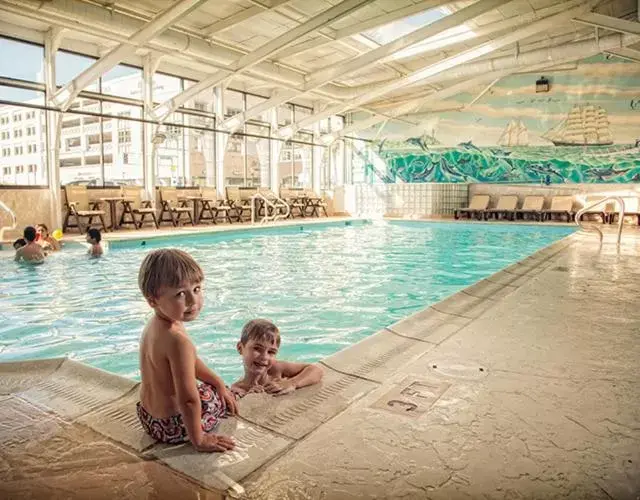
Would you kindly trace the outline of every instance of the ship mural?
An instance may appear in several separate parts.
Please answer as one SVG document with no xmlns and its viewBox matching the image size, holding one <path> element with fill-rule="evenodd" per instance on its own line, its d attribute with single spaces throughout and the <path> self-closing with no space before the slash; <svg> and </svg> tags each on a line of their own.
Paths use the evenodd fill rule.
<svg viewBox="0 0 640 500">
<path fill-rule="evenodd" d="M 607 146 L 613 144 L 613 139 L 609 127 L 609 123 L 606 111 L 602 107 L 588 104 L 583 106 L 575 105 L 562 122 L 547 132 L 542 137 L 550 140 L 555 146 Z"/>
<path fill-rule="evenodd" d="M 640 106 L 640 65 L 617 59 L 595 56 L 580 62 L 575 70 L 554 74 L 550 93 L 536 94 L 529 75 L 514 75 L 504 78 L 479 100 L 475 100 L 476 92 L 455 96 L 438 104 L 458 110 L 422 113 L 415 126 L 389 122 L 380 138 L 375 128 L 371 133 L 371 154 L 361 161 L 370 182 L 462 182 L 521 183 L 640 183 Z"/>
</svg>

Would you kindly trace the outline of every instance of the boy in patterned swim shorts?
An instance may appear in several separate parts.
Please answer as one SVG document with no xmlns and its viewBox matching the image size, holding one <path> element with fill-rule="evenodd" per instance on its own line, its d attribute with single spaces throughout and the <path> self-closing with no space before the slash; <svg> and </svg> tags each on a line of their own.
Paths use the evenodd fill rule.
<svg viewBox="0 0 640 500">
<path fill-rule="evenodd" d="M 140 344 L 140 363 L 141 373 L 140 400 L 137 404 L 137 414 L 146 432 L 157 441 L 172 444 L 191 442 L 196 450 L 207 452 L 223 452 L 234 448 L 234 441 L 229 437 L 216 434 L 215 430 L 220 419 L 228 414 L 237 415 L 237 408 L 235 399 L 220 377 L 210 370 L 198 356 L 184 326 L 184 322 L 196 320 L 203 305 L 203 295 L 201 286 L 204 276 L 201 268 L 189 254 L 175 249 L 161 249 L 148 253 L 142 263 L 138 278 L 140 288 L 149 305 L 154 309 L 154 314 L 145 327 Z"/>
</svg>

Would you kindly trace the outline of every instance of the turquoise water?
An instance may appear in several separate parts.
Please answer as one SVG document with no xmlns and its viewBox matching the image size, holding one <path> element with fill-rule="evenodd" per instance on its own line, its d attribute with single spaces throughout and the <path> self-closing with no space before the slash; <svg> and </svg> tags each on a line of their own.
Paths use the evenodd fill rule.
<svg viewBox="0 0 640 500">
<path fill-rule="evenodd" d="M 175 246 L 190 252 L 205 270 L 205 306 L 199 319 L 186 325 L 201 357 L 230 383 L 241 373 L 241 362 L 234 349 L 243 323 L 254 317 L 271 318 L 282 329 L 282 358 L 313 362 L 335 352 L 419 310 L 573 232 L 569 227 L 493 225 L 489 224 L 401 222 L 376 222 L 367 224 L 339 225 L 244 232 L 240 234 L 185 236 L 115 244 L 103 259 L 87 259 L 84 248 L 67 248 L 51 257 L 41 266 L 22 266 L 7 258 L 0 259 L 0 361 L 67 356 L 131 378 L 138 378 L 138 338 L 150 312 L 137 287 L 137 270 L 146 252 L 157 246 Z"/>
</svg>

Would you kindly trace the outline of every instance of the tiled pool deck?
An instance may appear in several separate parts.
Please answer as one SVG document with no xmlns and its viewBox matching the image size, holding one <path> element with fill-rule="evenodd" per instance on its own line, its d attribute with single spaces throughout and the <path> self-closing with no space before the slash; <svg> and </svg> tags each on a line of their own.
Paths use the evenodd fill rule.
<svg viewBox="0 0 640 500">
<path fill-rule="evenodd" d="M 393 498 L 594 498 L 637 499 L 640 494 L 640 314 L 637 302 L 640 291 L 640 229 L 628 227 L 619 251 L 608 233 L 600 249 L 595 234 L 575 234 L 429 308 L 326 359 L 324 383 L 282 398 L 251 394 L 240 402 L 241 418 L 225 420 L 222 431 L 235 435 L 238 449 L 228 454 L 198 454 L 189 446 L 157 446 L 144 436 L 133 413 L 137 390 L 134 382 L 66 360 L 0 365 L 0 498 L 187 498 L 320 499 Z"/>
</svg>

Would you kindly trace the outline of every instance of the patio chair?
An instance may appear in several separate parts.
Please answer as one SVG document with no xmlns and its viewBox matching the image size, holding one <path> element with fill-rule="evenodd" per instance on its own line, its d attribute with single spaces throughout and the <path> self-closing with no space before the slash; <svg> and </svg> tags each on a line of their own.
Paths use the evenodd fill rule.
<svg viewBox="0 0 640 500">
<path fill-rule="evenodd" d="M 150 222 L 153 222 L 156 228 L 160 227 L 156 216 L 156 211 L 151 200 L 142 200 L 141 192 L 141 188 L 136 186 L 122 186 L 123 206 L 123 211 L 119 223 L 120 226 L 129 224 L 133 224 L 135 229 L 140 229 L 145 222 L 146 217 L 150 216 Z M 140 217 L 138 221 L 136 215 Z"/>
<path fill-rule="evenodd" d="M 459 219 L 462 214 L 466 214 L 469 219 L 473 216 L 479 219 L 481 219 L 485 210 L 486 210 L 489 204 L 490 199 L 490 195 L 474 195 L 471 200 L 468 207 L 464 208 L 456 209 L 454 212 L 454 218 Z"/>
<path fill-rule="evenodd" d="M 541 221 L 542 219 L 542 211 L 544 204 L 545 196 L 527 196 L 524 201 L 522 207 L 513 211 L 514 217 L 516 219 L 520 216 L 524 220 L 527 216 L 531 216 L 533 219 Z"/>
<path fill-rule="evenodd" d="M 303 192 L 306 198 L 306 202 L 305 215 L 314 216 L 320 217 L 319 209 L 323 211 L 325 216 L 328 217 L 327 209 L 327 204 L 322 197 L 317 195 L 313 189 L 305 189 Z M 307 212 L 309 208 L 312 209 L 310 213 Z"/>
<path fill-rule="evenodd" d="M 497 221 L 502 217 L 512 220 L 514 219 L 514 212 L 516 209 L 518 201 L 518 196 L 513 195 L 500 196 L 498 203 L 495 208 L 484 210 L 484 219 L 488 220 L 489 216 L 493 215 Z"/>
<path fill-rule="evenodd" d="M 541 212 L 542 220 L 550 220 L 554 216 L 563 217 L 565 215 L 569 223 L 576 213 L 573 210 L 573 206 L 574 200 L 572 196 L 568 196 L 554 196 L 552 199 L 550 209 L 543 209 Z"/>
<path fill-rule="evenodd" d="M 191 208 L 186 206 L 180 206 L 177 191 L 175 187 L 160 187 L 159 191 L 161 203 L 161 209 L 159 223 L 171 222 L 175 228 L 182 222 L 182 216 L 185 215 L 190 223 L 194 226 L 194 222 Z M 169 214 L 169 218 L 165 218 L 165 214 Z"/>
<path fill-rule="evenodd" d="M 273 192 L 270 188 L 266 187 L 258 187 L 258 193 L 265 197 L 272 203 L 284 202 L 288 204 L 286 200 L 279 198 L 277 194 Z M 282 214 L 286 212 L 286 208 L 282 207 L 277 208 L 277 212 Z M 261 205 L 259 212 L 259 216 L 263 216 L 265 211 Z M 271 208 L 268 209 L 271 210 Z"/>
<path fill-rule="evenodd" d="M 304 195 L 304 190 L 297 188 L 288 188 L 282 187 L 280 190 L 280 198 L 284 200 L 290 207 L 290 217 L 295 219 L 295 214 L 294 210 L 297 210 L 299 217 L 305 217 L 306 205 L 306 198 Z"/>
<path fill-rule="evenodd" d="M 246 193 L 241 193 L 239 186 L 228 186 L 225 188 L 226 192 L 227 203 L 231 208 L 235 210 L 237 221 L 242 221 L 245 214 L 246 214 L 250 217 L 251 212 L 250 197 L 246 198 Z"/>
<path fill-rule="evenodd" d="M 82 222 L 82 219 L 87 219 L 86 230 L 92 225 L 95 218 L 99 219 L 102 226 L 103 231 L 107 233 L 107 228 L 104 218 L 105 213 L 101 208 L 101 203 L 98 201 L 89 201 L 89 198 L 86 186 L 78 185 L 69 185 L 64 186 L 65 196 L 65 203 L 67 210 L 63 225 L 63 233 L 69 228 L 77 227 L 81 235 L 85 226 Z M 70 222 L 71 217 L 75 217 L 75 225 Z"/>
<path fill-rule="evenodd" d="M 610 201 L 598 205 L 592 209 L 589 210 L 582 213 L 580 220 L 582 220 L 586 217 L 591 216 L 595 216 L 600 218 L 602 223 L 607 223 L 609 218 L 609 214 L 615 211 L 615 201 Z M 585 206 L 591 205 L 604 197 L 602 194 L 597 196 L 587 196 L 585 202 Z"/>
<path fill-rule="evenodd" d="M 637 218 L 637 225 L 640 225 L 640 198 L 636 197 L 622 197 L 625 205 L 625 217 L 632 216 Z M 609 224 L 613 224 L 615 222 L 616 218 L 620 216 L 620 208 L 618 203 L 616 200 L 614 210 L 609 215 L 608 220 Z"/>
<path fill-rule="evenodd" d="M 217 189 L 214 187 L 202 187 L 200 191 L 202 197 L 201 201 L 202 207 L 197 222 L 203 221 L 210 221 L 216 224 L 219 218 L 225 219 L 230 223 L 232 223 L 230 212 L 233 208 L 224 200 L 218 200 L 217 193 Z"/>
</svg>

